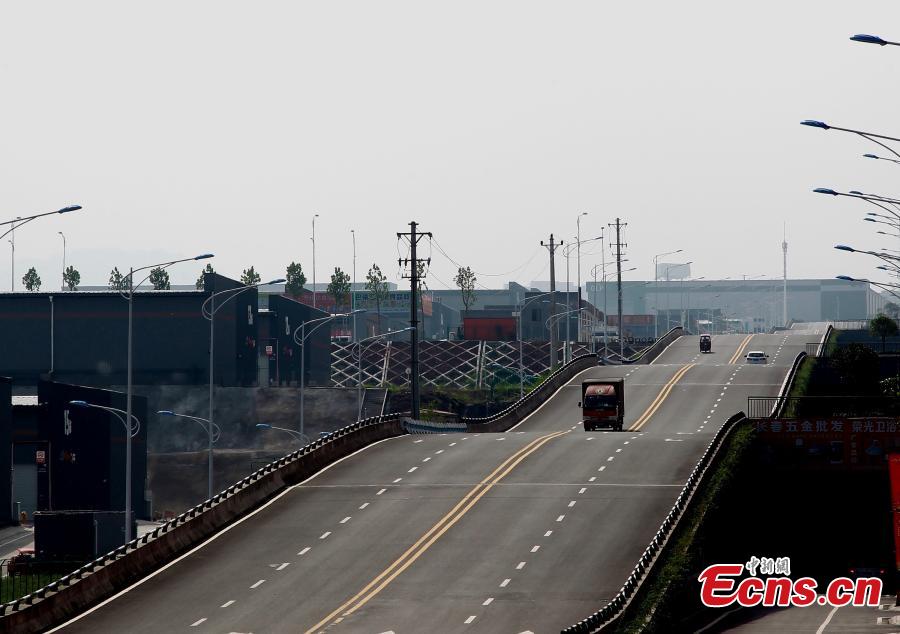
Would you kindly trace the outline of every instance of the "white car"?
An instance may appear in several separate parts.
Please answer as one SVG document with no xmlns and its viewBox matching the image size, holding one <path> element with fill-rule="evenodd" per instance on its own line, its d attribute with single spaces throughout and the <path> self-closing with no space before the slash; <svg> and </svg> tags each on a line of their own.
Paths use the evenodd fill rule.
<svg viewBox="0 0 900 634">
<path fill-rule="evenodd" d="M 767 364 L 768 354 L 762 351 L 752 351 L 747 353 L 745 359 L 747 364 Z"/>
</svg>

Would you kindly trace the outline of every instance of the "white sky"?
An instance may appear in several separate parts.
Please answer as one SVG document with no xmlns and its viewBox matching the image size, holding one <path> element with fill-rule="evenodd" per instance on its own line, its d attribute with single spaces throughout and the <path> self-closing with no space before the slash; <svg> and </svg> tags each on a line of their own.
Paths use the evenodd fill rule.
<svg viewBox="0 0 900 634">
<path fill-rule="evenodd" d="M 0 21 L 0 221 L 80 202 L 84 211 L 38 220 L 16 233 L 16 286 L 28 266 L 36 266 L 48 289 L 60 278 L 63 230 L 69 242 L 68 261 L 81 271 L 83 284 L 105 284 L 109 270 L 212 251 L 217 271 L 234 276 L 251 264 L 266 278 L 281 276 L 290 260 L 300 260 L 311 279 L 311 218 L 317 212 L 317 281 L 326 281 L 334 266 L 352 270 L 351 228 L 357 229 L 358 280 L 374 260 L 397 282 L 397 233 L 415 218 L 453 258 L 481 273 L 516 272 L 503 277 L 478 276 L 484 287 L 548 278 L 546 252 L 536 253 L 551 232 L 567 241 L 575 235 L 577 214 L 583 210 L 582 239 L 591 238 L 618 215 L 627 221 L 628 280 L 652 276 L 652 255 L 681 247 L 696 276 L 780 275 L 782 222 L 787 220 L 790 277 L 876 276 L 874 258 L 834 251 L 835 242 L 876 249 L 893 246 L 861 219 L 869 205 L 810 193 L 819 186 L 900 196 L 900 165 L 860 158 L 863 152 L 885 152 L 853 135 L 798 126 L 805 117 L 899 137 L 900 49 L 852 43 L 850 34 L 872 33 L 900 41 L 900 3 L 825 0 L 730 2 L 369 2 L 6 2 Z M 434 249 L 431 287 L 451 283 L 456 268 Z M 202 266 L 192 263 L 171 269 L 173 283 L 191 283 Z M 9 244 L 0 245 L 0 290 L 9 289 Z M 583 245 L 582 278 L 600 259 L 596 246 Z M 565 262 L 559 258 L 556 278 L 565 281 Z"/>
</svg>

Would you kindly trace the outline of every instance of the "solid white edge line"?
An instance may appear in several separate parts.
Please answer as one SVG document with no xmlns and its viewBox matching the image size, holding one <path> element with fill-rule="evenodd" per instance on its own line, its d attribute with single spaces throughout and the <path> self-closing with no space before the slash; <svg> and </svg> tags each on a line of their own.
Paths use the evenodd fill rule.
<svg viewBox="0 0 900 634">
<path fill-rule="evenodd" d="M 728 611 L 718 617 L 710 623 L 700 629 L 696 630 L 694 634 L 701 634 L 714 626 L 728 616 L 736 612 L 742 608 L 738 607 Z"/>
<path fill-rule="evenodd" d="M 90 614 L 151 579 L 175 564 L 192 555 L 229 531 L 252 517 L 277 501 L 283 496 L 294 489 L 312 480 L 331 468 L 352 457 L 376 445 L 393 440 L 402 439 L 406 434 L 380 440 L 365 446 L 354 452 L 325 467 L 302 482 L 288 487 L 266 503 L 240 519 L 230 524 L 187 552 L 95 606 L 47 632 L 47 634 L 51 634 L 60 630 Z"/>
</svg>

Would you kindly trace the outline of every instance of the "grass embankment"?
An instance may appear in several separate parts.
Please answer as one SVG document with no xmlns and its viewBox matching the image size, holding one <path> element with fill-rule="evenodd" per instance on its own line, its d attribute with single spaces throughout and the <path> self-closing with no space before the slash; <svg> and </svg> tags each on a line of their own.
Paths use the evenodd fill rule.
<svg viewBox="0 0 900 634">
<path fill-rule="evenodd" d="M 704 563 L 703 555 L 705 542 L 709 537 L 704 531 L 708 520 L 719 510 L 719 501 L 728 495 L 729 490 L 743 472 L 748 460 L 755 431 L 749 424 L 742 424 L 731 433 L 720 451 L 721 458 L 696 492 L 689 508 L 671 537 L 664 553 L 656 563 L 647 584 L 636 600 L 626 611 L 614 631 L 626 633 L 641 632 L 649 633 L 677 631 L 677 624 L 690 617 L 699 607 L 697 578 Z"/>
</svg>

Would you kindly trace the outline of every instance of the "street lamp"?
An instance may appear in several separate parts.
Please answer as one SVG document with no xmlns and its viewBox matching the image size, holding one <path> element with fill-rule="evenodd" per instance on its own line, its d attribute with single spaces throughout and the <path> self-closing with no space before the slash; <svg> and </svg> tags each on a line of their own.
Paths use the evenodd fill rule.
<svg viewBox="0 0 900 634">
<path fill-rule="evenodd" d="M 900 285 L 878 283 L 868 279 L 862 278 L 855 278 L 844 275 L 837 275 L 836 279 L 853 282 L 861 282 L 874 285 L 883 289 L 900 300 L 900 295 L 893 291 L 892 288 L 900 288 Z"/>
<path fill-rule="evenodd" d="M 313 308 L 316 308 L 316 260 L 315 256 L 316 252 L 315 227 L 316 218 L 319 217 L 319 214 L 314 214 L 312 220 L 312 265 L 313 287 Z"/>
<path fill-rule="evenodd" d="M 834 130 L 843 131 L 855 134 L 877 144 L 890 152 L 900 159 L 900 154 L 887 145 L 875 139 L 882 139 L 892 141 L 900 142 L 900 138 L 897 138 L 879 134 L 851 129 L 833 126 L 818 120 L 803 120 L 801 124 L 809 127 L 813 127 L 826 130 Z"/>
<path fill-rule="evenodd" d="M 10 225 L 10 228 L 0 235 L 0 240 L 11 233 L 13 238 L 9 241 L 11 245 L 11 292 L 14 291 L 15 279 L 15 229 L 20 227 L 38 218 L 50 215 L 67 213 L 82 209 L 81 205 L 70 205 L 54 211 L 42 213 L 24 217 L 18 217 L 12 220 L 0 222 L 0 227 Z"/>
<path fill-rule="evenodd" d="M 132 417 L 133 375 L 133 309 L 135 289 L 150 277 L 149 273 L 136 286 L 133 281 L 134 273 L 149 269 L 160 268 L 164 269 L 178 263 L 212 258 L 214 254 L 202 254 L 191 258 L 185 258 L 142 267 L 135 269 L 131 267 L 128 276 L 128 284 L 127 295 L 121 289 L 118 293 L 128 301 L 127 361 L 126 417 L 129 421 Z M 126 450 L 127 460 L 130 464 L 132 449 L 131 436 L 126 436 Z M 131 531 L 130 523 L 127 527 L 128 535 Z M 128 494 L 130 500 L 131 492 L 129 487 Z"/>
<path fill-rule="evenodd" d="M 542 293 L 528 299 L 518 305 L 518 321 L 519 359 L 520 396 L 520 401 L 524 395 L 524 380 L 523 357 L 523 339 L 522 314 L 528 304 L 542 297 L 553 294 L 553 291 L 550 292 Z"/>
<path fill-rule="evenodd" d="M 887 41 L 877 36 L 866 34 L 857 34 L 850 37 L 851 40 L 857 42 L 875 44 L 882 46 L 889 45 L 900 46 L 898 42 Z"/>
<path fill-rule="evenodd" d="M 353 279 L 351 291 L 351 303 L 350 307 L 352 312 L 355 307 L 356 275 L 356 248 L 355 229 L 351 229 L 353 253 Z M 356 316 L 354 313 L 352 323 L 352 330 L 351 341 L 356 341 L 357 337 Z"/>
<path fill-rule="evenodd" d="M 872 159 L 885 160 L 893 163 L 900 164 L 900 160 L 891 158 L 881 157 L 871 153 L 867 153 L 862 155 L 863 157 Z"/>
<path fill-rule="evenodd" d="M 611 276 L 617 274 L 615 270 L 608 273 L 603 273 L 603 315 L 604 313 L 603 324 L 604 329 L 603 338 L 603 344 L 604 348 L 603 357 L 604 362 L 606 361 L 608 349 L 608 328 L 607 305 L 607 279 Z M 636 270 L 637 267 L 632 267 L 627 269 L 623 269 L 622 273 L 630 272 Z M 619 334 L 621 338 L 621 323 L 617 327 L 619 330 Z"/>
<path fill-rule="evenodd" d="M 76 407 L 99 409 L 112 414 L 125 426 L 126 444 L 126 465 L 125 488 L 125 544 L 133 540 L 132 523 L 132 466 L 131 439 L 140 432 L 140 421 L 129 412 L 116 408 L 89 403 L 83 400 L 70 400 L 69 404 Z"/>
<path fill-rule="evenodd" d="M 654 322 L 654 339 L 658 338 L 658 305 L 659 301 L 658 280 L 658 258 L 683 252 L 683 249 L 678 249 L 674 251 L 662 253 L 655 255 L 653 259 L 654 263 L 654 294 L 656 298 L 656 311 Z"/>
<path fill-rule="evenodd" d="M 66 238 L 63 232 L 59 230 L 58 234 L 62 237 L 63 248 L 62 269 L 62 283 L 61 290 L 64 291 L 65 289 L 65 281 L 66 259 Z"/>
<path fill-rule="evenodd" d="M 356 313 L 365 312 L 365 309 L 359 309 L 346 313 L 340 313 L 305 321 L 298 327 L 294 330 L 293 337 L 294 342 L 300 347 L 301 359 L 300 388 L 300 434 L 303 435 L 305 428 L 305 421 L 304 416 L 305 410 L 305 346 L 306 339 L 314 333 L 317 329 L 335 319 L 340 318 L 345 318 Z M 308 333 L 306 330 L 307 324 L 316 324 Z"/>
<path fill-rule="evenodd" d="M 569 259 L 572 251 L 576 249 L 579 253 L 578 292 L 579 306 L 580 304 L 580 244 L 604 239 L 602 233 L 601 235 L 581 242 L 580 237 L 576 237 L 576 242 L 563 248 L 563 253 L 566 258 L 566 306 L 567 310 L 571 310 L 571 301 Z M 570 324 L 567 319 L 566 328 L 566 344 L 564 348 L 564 356 L 563 358 L 564 364 L 567 360 L 567 351 L 569 350 L 571 338 L 570 333 Z M 586 212 L 581 215 L 587 215 Z M 579 224 L 579 233 L 580 231 L 580 222 Z M 580 339 L 580 331 L 579 333 L 579 341 Z"/>
<path fill-rule="evenodd" d="M 580 248 L 581 244 L 580 233 L 580 222 L 582 217 L 588 215 L 588 212 L 582 212 L 577 217 L 577 278 L 578 287 L 577 294 L 578 302 L 580 307 L 581 293 L 581 282 L 580 269 L 581 259 Z M 579 342 L 581 339 L 581 330 L 579 327 Z M 597 239 L 602 240 L 603 236 L 602 233 Z"/>
<path fill-rule="evenodd" d="M 257 288 L 264 284 L 261 282 L 215 292 L 205 299 L 201 307 L 201 315 L 210 322 L 209 366 L 208 421 L 211 425 L 215 425 L 214 419 L 214 315 L 231 300 L 240 294 L 253 288 Z M 208 450 L 209 497 L 212 498 L 213 476 L 213 442 L 211 434 Z M 266 285 L 284 283 L 285 278 L 278 278 L 265 283 Z M 229 295 L 224 301 L 216 306 L 215 298 L 222 295 Z"/>
<path fill-rule="evenodd" d="M 208 476 L 208 495 L 207 499 L 212 499 L 213 495 L 213 474 L 212 470 L 213 460 L 213 446 L 219 439 L 221 435 L 221 428 L 210 420 L 205 418 L 177 413 L 170 410 L 160 410 L 156 413 L 161 416 L 182 418 L 194 421 L 201 426 L 208 436 L 209 455 L 208 462 L 209 467 Z"/>
<path fill-rule="evenodd" d="M 665 272 L 666 282 L 670 282 L 669 275 L 669 269 L 681 266 L 685 267 L 693 263 L 692 261 L 681 263 L 671 263 L 666 265 Z M 669 313 L 670 309 L 669 294 L 667 288 L 666 297 L 666 308 L 667 312 L 666 319 L 666 332 L 668 332 L 670 323 L 670 317 Z M 655 328 L 655 338 L 658 338 L 658 333 Z M 657 310 L 657 323 L 658 321 L 658 308 Z M 620 338 L 621 336 L 621 323 L 620 325 Z"/>
<path fill-rule="evenodd" d="M 374 342 L 374 340 L 387 337 L 401 333 L 415 330 L 415 327 L 410 326 L 399 330 L 374 335 L 363 339 L 356 342 L 358 361 L 358 383 L 357 387 L 358 413 L 357 421 L 361 420 L 362 406 L 362 356 L 364 349 L 362 344 L 368 341 Z"/>
<path fill-rule="evenodd" d="M 265 423 L 256 423 L 255 428 L 262 430 L 277 430 L 289 434 L 301 443 L 301 445 L 309 443 L 309 439 L 306 435 L 290 429 L 276 426 Z"/>
</svg>

